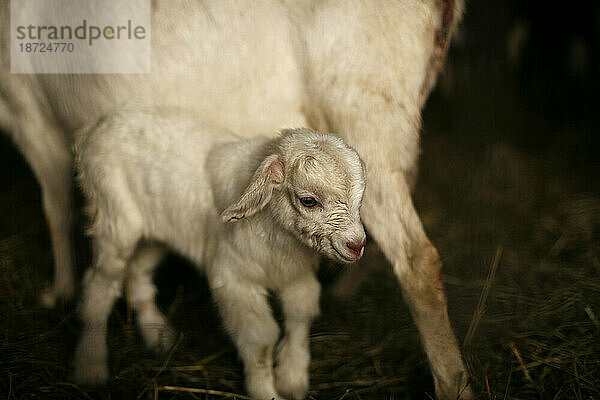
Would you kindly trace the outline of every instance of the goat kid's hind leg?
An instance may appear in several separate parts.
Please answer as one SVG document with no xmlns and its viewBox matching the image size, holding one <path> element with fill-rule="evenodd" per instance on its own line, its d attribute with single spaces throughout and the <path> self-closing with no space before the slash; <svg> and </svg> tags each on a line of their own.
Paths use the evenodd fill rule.
<svg viewBox="0 0 600 400">
<path fill-rule="evenodd" d="M 127 263 L 135 249 L 135 243 L 125 247 L 116 245 L 111 241 L 95 238 L 94 243 L 94 263 L 85 274 L 83 282 L 82 301 L 80 305 L 80 310 L 83 326 L 83 331 L 75 352 L 75 363 L 74 380 L 79 383 L 86 384 L 101 384 L 107 381 L 109 374 L 107 359 L 107 347 L 106 338 L 108 318 L 115 302 L 122 295 L 122 286 L 126 276 Z"/>
<path fill-rule="evenodd" d="M 260 400 L 283 399 L 277 392 L 274 385 L 273 368 L 273 349 L 279 335 L 279 328 L 272 315 L 272 311 L 268 303 L 266 289 L 248 282 L 238 282 L 230 271 L 226 276 L 208 276 L 213 296 L 218 306 L 226 327 L 232 337 L 244 364 L 247 391 L 250 396 Z M 218 263 L 213 270 L 230 268 L 225 264 Z"/>
<path fill-rule="evenodd" d="M 153 272 L 165 253 L 165 249 L 161 245 L 147 243 L 139 246 L 129 264 L 128 273 L 129 271 L 128 283 L 130 294 L 131 305 L 136 313 L 137 323 L 147 346 L 152 349 L 160 353 L 168 351 L 173 344 L 175 335 L 173 330 L 169 326 L 167 318 L 158 308 L 155 302 L 156 287 L 153 282 Z"/>
<path fill-rule="evenodd" d="M 309 387 L 309 378 L 308 369 L 310 361 L 310 354 L 309 335 L 312 319 L 319 314 L 319 305 L 320 285 L 312 273 L 305 276 L 297 278 L 288 286 L 282 290 L 280 296 L 285 317 L 285 335 L 278 345 L 276 353 L 277 365 L 275 371 L 275 380 L 277 391 L 293 399 L 303 399 Z"/>
<path fill-rule="evenodd" d="M 391 262 L 419 331 L 432 369 L 437 398 L 446 400 L 463 399 L 472 399 L 473 395 L 468 383 L 468 375 L 464 365 L 456 338 L 452 330 L 447 310 L 447 302 L 440 276 L 441 265 L 437 251 L 427 237 L 411 200 L 410 191 L 403 174 L 400 170 L 386 169 L 380 166 L 379 171 L 369 175 L 369 183 L 363 204 L 362 213 L 365 225 Z"/>
</svg>

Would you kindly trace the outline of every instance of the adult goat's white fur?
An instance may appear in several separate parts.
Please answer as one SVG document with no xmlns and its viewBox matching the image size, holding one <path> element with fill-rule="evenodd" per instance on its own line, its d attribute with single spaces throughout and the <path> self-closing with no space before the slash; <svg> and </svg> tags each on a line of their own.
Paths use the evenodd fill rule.
<svg viewBox="0 0 600 400">
<path fill-rule="evenodd" d="M 97 119 L 122 100 L 159 99 L 161 104 L 178 105 L 195 113 L 198 117 L 244 135 L 272 132 L 282 127 L 306 126 L 323 131 L 335 132 L 358 151 L 367 166 L 369 184 L 363 204 L 363 220 L 370 233 L 390 261 L 418 327 L 432 369 L 438 399 L 472 398 L 464 365 L 447 313 L 446 299 L 439 277 L 439 256 L 427 237 L 410 198 L 410 184 L 415 177 L 421 108 L 435 82 L 450 37 L 462 13 L 464 0 L 328 0 L 294 0 L 250 2 L 238 0 L 153 0 L 152 33 L 152 73 L 148 75 L 10 75 L 9 62 L 9 2 L 0 3 L 0 126 L 9 132 L 31 166 L 42 187 L 43 202 L 49 224 L 56 265 L 55 283 L 44 299 L 51 304 L 57 296 L 69 296 L 73 290 L 69 237 L 71 166 L 70 144 L 72 131 Z"/>
<path fill-rule="evenodd" d="M 106 335 L 107 318 L 127 276 L 133 305 L 138 314 L 138 323 L 148 345 L 162 349 L 170 347 L 172 334 L 165 317 L 155 306 L 152 275 L 160 250 L 146 244 L 136 251 L 141 242 L 160 242 L 177 251 L 205 270 L 212 293 L 244 362 L 248 393 L 256 399 L 304 398 L 308 387 L 309 344 L 308 337 L 311 319 L 318 313 L 320 286 L 315 276 L 320 254 L 345 262 L 355 262 L 362 254 L 366 238 L 359 212 L 365 185 L 365 169 L 358 155 L 338 137 L 304 129 L 286 130 L 279 137 L 238 140 L 222 130 L 201 123 L 174 109 L 128 105 L 104 118 L 89 131 L 83 133 L 76 152 L 80 183 L 88 199 L 88 209 L 93 218 L 91 231 L 95 263 L 85 275 L 81 309 L 84 328 L 76 353 L 75 376 L 82 383 L 103 383 L 108 377 Z M 280 297 L 286 321 L 285 335 L 277 349 L 277 366 L 274 380 L 272 354 L 280 333 L 267 300 L 269 289 Z"/>
</svg>

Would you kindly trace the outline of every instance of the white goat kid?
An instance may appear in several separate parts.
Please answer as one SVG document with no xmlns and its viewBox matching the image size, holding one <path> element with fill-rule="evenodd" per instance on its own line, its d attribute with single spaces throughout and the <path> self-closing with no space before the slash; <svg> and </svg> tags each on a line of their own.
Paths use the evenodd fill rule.
<svg viewBox="0 0 600 400">
<path fill-rule="evenodd" d="M 144 245 L 135 252 L 141 242 L 158 241 L 187 257 L 206 272 L 210 287 L 223 318 L 244 362 L 247 388 L 250 395 L 259 399 L 281 398 L 282 395 L 302 400 L 308 388 L 309 330 L 311 319 L 318 314 L 320 286 L 314 275 L 321 254 L 345 263 L 361 258 L 366 239 L 359 212 L 365 185 L 365 169 L 358 155 L 338 137 L 304 129 L 285 130 L 276 139 L 258 138 L 242 140 L 173 110 L 164 108 L 127 107 L 104 118 L 91 131 L 83 133 L 76 149 L 81 185 L 89 200 L 88 206 L 93 218 L 91 232 L 94 249 L 94 264 L 85 274 L 81 311 L 85 329 L 76 351 L 76 380 L 87 383 L 100 383 L 108 378 L 106 336 L 107 318 L 127 276 L 130 283 L 133 306 L 138 315 L 138 324 L 149 347 L 168 348 L 173 339 L 165 318 L 155 306 L 151 273 L 161 253 L 154 245 Z M 272 353 L 279 336 L 279 328 L 271 313 L 267 298 L 269 289 L 279 295 L 285 316 L 285 335 L 277 348 L 277 367 L 273 373 Z"/>
</svg>

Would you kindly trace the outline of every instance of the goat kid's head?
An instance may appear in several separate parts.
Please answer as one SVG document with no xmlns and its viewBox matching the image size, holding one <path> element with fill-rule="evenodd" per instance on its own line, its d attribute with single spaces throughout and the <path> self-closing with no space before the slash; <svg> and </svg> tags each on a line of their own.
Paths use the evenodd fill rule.
<svg viewBox="0 0 600 400">
<path fill-rule="evenodd" d="M 336 136 L 317 132 L 307 129 L 292 129 L 282 131 L 280 136 L 273 140 L 271 152 L 261 163 L 239 200 L 225 210 L 221 215 L 224 221 L 235 221 L 249 216 L 268 206 L 277 222 L 302 242 L 325 256 L 346 263 L 354 262 L 362 256 L 366 242 L 366 237 L 359 213 L 366 182 L 365 168 L 357 153 Z"/>
</svg>

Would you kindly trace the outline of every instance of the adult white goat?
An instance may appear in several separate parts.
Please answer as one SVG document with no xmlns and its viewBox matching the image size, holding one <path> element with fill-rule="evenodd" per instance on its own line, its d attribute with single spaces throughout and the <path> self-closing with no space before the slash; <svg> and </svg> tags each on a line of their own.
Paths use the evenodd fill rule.
<svg viewBox="0 0 600 400">
<path fill-rule="evenodd" d="M 9 62 L 9 8 L 6 0 L 0 6 L 0 128 L 9 132 L 31 166 L 42 187 L 43 202 L 49 224 L 56 265 L 55 283 L 44 299 L 51 304 L 57 296 L 69 296 L 73 291 L 69 236 L 71 168 L 70 144 L 72 131 L 104 115 L 118 101 L 152 99 L 189 109 L 202 119 L 244 134 L 253 135 L 289 126 L 306 126 L 322 131 L 335 132 L 358 151 L 367 166 L 369 186 L 363 204 L 363 220 L 369 232 L 391 262 L 419 330 L 432 370 L 439 399 L 472 398 L 466 371 L 448 316 L 446 298 L 439 276 L 440 264 L 437 252 L 428 239 L 410 198 L 410 183 L 414 179 L 417 162 L 421 108 L 435 82 L 450 36 L 462 13 L 465 0 L 392 0 L 376 1 L 355 0 L 245 1 L 153 0 L 151 75 L 10 75 Z"/>
<path fill-rule="evenodd" d="M 309 340 L 310 321 L 318 312 L 320 286 L 315 276 L 321 254 L 345 263 L 361 258 L 366 239 L 359 212 L 365 186 L 365 169 L 358 155 L 338 137 L 303 129 L 287 130 L 271 140 L 264 137 L 240 140 L 222 130 L 198 122 L 175 109 L 128 105 L 104 118 L 89 131 L 83 134 L 76 153 L 80 182 L 88 200 L 88 210 L 93 218 L 91 231 L 95 262 L 85 275 L 81 311 L 85 328 L 76 352 L 75 377 L 82 383 L 103 383 L 108 377 L 106 339 L 107 320 L 115 300 L 120 296 L 124 280 L 128 275 L 132 304 L 138 315 L 138 322 L 148 346 L 169 349 L 172 336 L 165 317 L 155 306 L 152 274 L 160 252 L 153 246 L 136 250 L 141 241 L 159 241 L 187 257 L 206 272 L 212 293 L 244 362 L 247 390 L 252 397 L 267 400 L 285 397 L 303 399 L 308 388 Z M 277 366 L 274 381 L 272 353 L 279 336 L 279 328 L 271 313 L 267 297 L 270 289 L 281 298 L 285 320 L 285 335 L 277 349 Z M 219 212 L 223 221 L 247 220 L 234 224 L 220 224 Z"/>
</svg>

